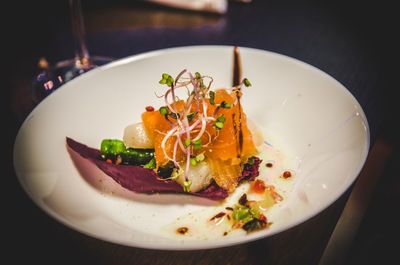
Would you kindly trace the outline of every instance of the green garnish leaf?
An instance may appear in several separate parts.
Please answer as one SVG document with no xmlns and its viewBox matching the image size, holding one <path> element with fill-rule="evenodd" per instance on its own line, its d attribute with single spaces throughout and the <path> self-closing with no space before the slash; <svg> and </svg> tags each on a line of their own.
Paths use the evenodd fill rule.
<svg viewBox="0 0 400 265">
<path fill-rule="evenodd" d="M 197 79 L 201 79 L 201 74 L 198 72 L 195 73 L 195 78 Z"/>
<path fill-rule="evenodd" d="M 209 91 L 210 100 L 210 104 L 213 105 L 215 105 L 215 92 L 213 91 Z"/>
</svg>

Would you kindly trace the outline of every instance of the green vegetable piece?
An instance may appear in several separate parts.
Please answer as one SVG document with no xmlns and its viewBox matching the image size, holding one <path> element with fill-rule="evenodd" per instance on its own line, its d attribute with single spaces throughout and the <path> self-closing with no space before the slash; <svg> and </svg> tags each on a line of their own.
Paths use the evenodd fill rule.
<svg viewBox="0 0 400 265">
<path fill-rule="evenodd" d="M 147 149 L 131 148 L 127 148 L 122 154 L 121 152 L 122 161 L 124 164 L 135 165 L 145 165 L 149 163 L 154 157 L 154 149 Z"/>
<path fill-rule="evenodd" d="M 163 79 L 167 79 L 171 76 L 169 74 L 165 73 L 163 73 L 162 76 Z"/>
<path fill-rule="evenodd" d="M 195 78 L 198 79 L 202 78 L 201 77 L 201 74 L 198 72 L 195 73 Z"/>
<path fill-rule="evenodd" d="M 125 145 L 124 145 L 123 141 L 115 139 L 105 139 L 101 142 L 101 146 L 100 149 L 101 153 L 107 157 L 114 157 L 119 154 L 123 153 L 126 149 Z"/>
<path fill-rule="evenodd" d="M 197 164 L 196 158 L 190 158 L 190 163 L 192 166 L 196 166 Z"/>
<path fill-rule="evenodd" d="M 245 223 L 252 220 L 253 218 L 249 208 L 245 206 L 237 205 L 239 206 L 235 206 L 232 216 L 235 221 L 242 221 Z"/>
</svg>

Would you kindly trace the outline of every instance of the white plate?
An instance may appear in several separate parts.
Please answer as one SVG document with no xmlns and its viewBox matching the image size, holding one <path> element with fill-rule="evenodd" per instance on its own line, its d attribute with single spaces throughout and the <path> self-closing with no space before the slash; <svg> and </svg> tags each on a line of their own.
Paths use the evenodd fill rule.
<svg viewBox="0 0 400 265">
<path fill-rule="evenodd" d="M 239 233 L 224 237 L 190 238 L 169 236 L 165 230 L 176 218 L 215 207 L 190 196 L 176 195 L 145 195 L 133 194 L 122 196 L 110 194 L 110 189 L 101 191 L 86 181 L 77 170 L 65 146 L 65 136 L 69 137 L 93 147 L 98 147 L 103 138 L 122 138 L 123 129 L 129 124 L 139 121 L 145 106 L 152 105 L 159 107 L 163 104 L 153 93 L 161 91 L 158 82 L 162 73 L 166 72 L 175 75 L 185 68 L 193 72 L 197 71 L 214 77 L 214 88 L 230 86 L 232 66 L 232 46 L 194 46 L 161 50 L 126 58 L 94 70 L 69 82 L 49 96 L 34 109 L 24 122 L 17 136 L 14 148 L 14 164 L 19 181 L 32 200 L 47 213 L 65 225 L 91 236 L 124 245 L 158 249 L 204 249 L 239 244 L 272 235 L 292 227 L 312 217 L 334 202 L 356 179 L 365 161 L 369 148 L 369 130 L 365 114 L 356 100 L 345 87 L 325 73 L 307 64 L 289 57 L 266 51 L 240 47 L 244 76 L 252 81 L 252 87 L 246 89 L 242 103 L 249 118 L 257 122 L 269 142 L 281 150 L 289 159 L 295 173 L 293 189 L 282 204 L 271 213 L 273 224 L 269 229 L 249 234 Z M 94 178 L 109 179 L 93 167 Z"/>
</svg>

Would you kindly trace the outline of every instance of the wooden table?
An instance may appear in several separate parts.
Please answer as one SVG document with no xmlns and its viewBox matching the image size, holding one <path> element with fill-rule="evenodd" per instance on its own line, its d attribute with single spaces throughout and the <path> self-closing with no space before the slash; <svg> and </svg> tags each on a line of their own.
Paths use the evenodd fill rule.
<svg viewBox="0 0 400 265">
<path fill-rule="evenodd" d="M 393 76 L 391 54 L 396 44 L 390 41 L 393 33 L 393 15 L 390 7 L 363 5 L 363 12 L 359 12 L 361 6 L 334 1 L 323 4 L 304 1 L 254 1 L 250 5 L 230 2 L 228 13 L 222 16 L 182 11 L 134 1 L 113 1 L 84 1 L 84 14 L 87 31 L 88 46 L 91 53 L 119 58 L 147 51 L 169 47 L 208 44 L 222 44 L 252 47 L 273 51 L 297 58 L 321 69 L 331 75 L 345 85 L 361 104 L 368 118 L 371 134 L 371 152 L 366 164 L 356 183 L 332 205 L 313 218 L 289 230 L 265 239 L 241 245 L 217 249 L 179 252 L 151 250 L 127 247 L 101 241 L 72 230 L 56 222 L 33 204 L 19 186 L 12 165 L 12 149 L 16 133 L 23 120 L 35 105 L 30 96 L 30 85 L 39 57 L 44 56 L 51 62 L 72 57 L 73 53 L 67 3 L 51 3 L 43 2 L 11 7 L 9 22 L 6 61 L 6 85 L 11 113 L 6 118 L 7 147 L 6 201 L 5 217 L 8 243 L 5 253 L 12 258 L 14 264 L 38 263 L 45 264 L 276 264 L 344 264 L 348 249 L 367 208 L 371 197 L 393 147 L 392 136 L 396 134 L 391 124 L 393 99 L 391 86 Z M 384 15 L 379 21 L 369 19 L 379 14 Z M 21 20 L 22 24 L 13 24 L 16 19 Z"/>
</svg>

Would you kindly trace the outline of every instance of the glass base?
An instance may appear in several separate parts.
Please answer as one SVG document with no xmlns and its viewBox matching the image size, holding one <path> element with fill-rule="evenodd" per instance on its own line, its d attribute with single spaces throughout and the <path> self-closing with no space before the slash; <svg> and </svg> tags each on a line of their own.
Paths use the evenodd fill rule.
<svg viewBox="0 0 400 265">
<path fill-rule="evenodd" d="M 46 61 L 43 63 L 41 72 L 36 75 L 32 83 L 32 94 L 33 100 L 37 103 L 42 100 L 62 85 L 78 76 L 91 70 L 99 66 L 102 66 L 114 60 L 108 57 L 102 56 L 92 56 L 89 60 L 85 59 L 80 60 L 72 59 L 61 61 L 57 63 L 53 66 L 49 66 Z"/>
</svg>

